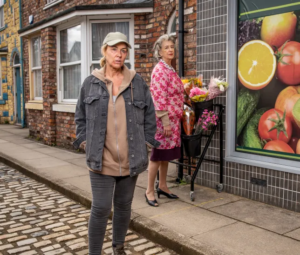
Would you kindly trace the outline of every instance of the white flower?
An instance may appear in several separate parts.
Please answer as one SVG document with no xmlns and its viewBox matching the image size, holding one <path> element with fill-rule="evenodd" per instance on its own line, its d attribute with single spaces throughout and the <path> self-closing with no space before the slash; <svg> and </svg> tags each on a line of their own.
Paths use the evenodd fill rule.
<svg viewBox="0 0 300 255">
<path fill-rule="evenodd" d="M 223 91 L 221 92 L 225 91 L 225 89 L 223 85 L 220 85 L 220 91 Z"/>
</svg>

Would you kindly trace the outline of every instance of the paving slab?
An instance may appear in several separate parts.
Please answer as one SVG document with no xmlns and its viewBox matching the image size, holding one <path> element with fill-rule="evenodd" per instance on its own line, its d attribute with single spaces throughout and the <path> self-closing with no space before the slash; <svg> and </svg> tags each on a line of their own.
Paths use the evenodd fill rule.
<svg viewBox="0 0 300 255">
<path fill-rule="evenodd" d="M 30 150 L 25 151 L 25 149 L 24 148 L 24 152 L 21 153 L 17 151 L 12 151 L 8 154 L 12 157 L 13 157 L 18 160 L 25 160 L 36 159 L 40 159 L 49 157 L 48 155 L 38 152 L 34 151 L 30 151 Z"/>
<path fill-rule="evenodd" d="M 42 148 L 33 149 L 40 152 L 46 154 L 50 155 L 51 154 L 55 154 L 59 152 L 63 152 L 64 151 L 58 148 L 46 147 Z"/>
<path fill-rule="evenodd" d="M 22 144 L 22 147 L 30 149 L 35 149 L 44 148 L 47 146 L 39 143 L 28 141 L 28 143 L 24 144 Z"/>
<path fill-rule="evenodd" d="M 236 221 L 223 216 L 219 215 L 183 202 L 179 201 L 175 201 L 173 202 L 165 203 L 164 205 L 156 208 L 152 207 L 135 210 L 133 210 L 137 213 L 154 221 L 172 229 L 177 232 L 189 237 L 193 236 L 210 231 L 210 230 L 217 229 L 236 222 Z"/>
<path fill-rule="evenodd" d="M 290 211 L 265 204 L 249 200 L 242 200 L 229 204 L 210 209 L 213 211 L 223 215 L 228 216 L 253 225 L 281 234 L 287 233 L 300 227 L 300 214 Z"/>
<path fill-rule="evenodd" d="M 69 165 L 65 165 L 57 167 L 51 167 L 41 168 L 40 167 L 39 172 L 44 174 L 50 177 L 52 177 L 56 179 L 63 179 L 76 177 L 81 176 L 87 176 L 88 172 L 88 170 L 81 167 L 75 166 L 77 165 L 67 164 Z"/>
<path fill-rule="evenodd" d="M 76 177 L 68 178 L 67 178 L 63 180 L 70 184 L 78 188 L 91 194 L 91 187 L 89 174 L 85 175 Z M 86 170 L 87 172 L 88 174 L 88 170 Z"/>
<path fill-rule="evenodd" d="M 243 198 L 226 193 L 222 192 L 223 193 L 219 193 L 215 190 L 197 185 L 196 184 L 194 193 L 195 197 L 195 201 L 191 201 L 190 196 L 190 185 L 188 184 L 186 185 L 180 185 L 172 189 L 172 192 L 178 196 L 179 196 L 180 200 L 194 205 L 199 207 L 208 209 L 243 199 Z"/>
<path fill-rule="evenodd" d="M 295 230 L 285 234 L 285 236 L 293 238 L 300 241 L 300 228 L 299 228 Z"/>
<path fill-rule="evenodd" d="M 218 250 L 227 255 L 299 255 L 300 247 L 300 243 L 287 237 L 284 237 L 275 233 L 243 223 L 239 222 L 234 224 L 233 224 L 202 234 L 193 237 L 193 239 L 197 240 L 200 244 L 213 247 Z"/>
<path fill-rule="evenodd" d="M 84 156 L 83 158 L 75 159 L 71 159 L 65 160 L 65 161 L 73 164 L 84 168 L 87 169 L 86 160 Z"/>
<path fill-rule="evenodd" d="M 70 165 L 70 163 L 57 159 L 53 157 L 45 157 L 47 158 L 37 159 L 24 160 L 24 163 L 38 169 L 41 168 L 56 167 L 66 165 Z"/>
<path fill-rule="evenodd" d="M 62 160 L 79 159 L 85 159 L 85 154 L 76 153 L 68 152 L 62 151 L 64 152 L 55 153 L 51 153 L 51 156 Z"/>
</svg>

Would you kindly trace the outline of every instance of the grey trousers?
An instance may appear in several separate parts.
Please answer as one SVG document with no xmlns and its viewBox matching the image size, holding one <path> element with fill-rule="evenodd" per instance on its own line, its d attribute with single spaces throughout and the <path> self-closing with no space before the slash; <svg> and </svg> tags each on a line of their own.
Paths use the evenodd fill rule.
<svg viewBox="0 0 300 255">
<path fill-rule="evenodd" d="M 112 200 L 114 205 L 113 222 L 113 245 L 124 244 L 125 238 L 129 225 L 131 213 L 131 206 L 137 178 L 137 176 L 133 177 L 128 176 L 122 177 L 109 176 L 95 173 L 90 171 L 90 177 L 92 192 L 92 204 L 88 230 L 89 240 L 89 255 L 100 255 L 102 248 L 108 220 L 112 206 Z"/>
</svg>

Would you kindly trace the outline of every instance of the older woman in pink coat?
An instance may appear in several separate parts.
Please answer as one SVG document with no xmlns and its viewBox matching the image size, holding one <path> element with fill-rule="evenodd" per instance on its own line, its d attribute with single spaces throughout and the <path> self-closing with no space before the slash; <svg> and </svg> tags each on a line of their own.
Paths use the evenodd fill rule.
<svg viewBox="0 0 300 255">
<path fill-rule="evenodd" d="M 152 73 L 150 89 L 152 96 L 156 112 L 157 131 L 155 137 L 161 144 L 160 147 L 153 149 L 151 154 L 150 163 L 148 169 L 148 187 L 145 195 L 147 203 L 151 206 L 159 206 L 154 195 L 154 184 L 158 169 L 160 169 L 159 174 L 159 187 L 157 190 L 158 198 L 163 195 L 171 199 L 175 199 L 179 198 L 168 189 L 166 181 L 168 168 L 168 161 L 180 158 L 181 150 L 181 138 L 180 140 L 181 128 L 180 121 L 182 116 L 184 97 L 183 85 L 181 80 L 172 66 L 171 63 L 175 56 L 175 38 L 168 35 L 162 35 L 156 42 L 154 46 L 154 55 L 159 61 Z"/>
</svg>

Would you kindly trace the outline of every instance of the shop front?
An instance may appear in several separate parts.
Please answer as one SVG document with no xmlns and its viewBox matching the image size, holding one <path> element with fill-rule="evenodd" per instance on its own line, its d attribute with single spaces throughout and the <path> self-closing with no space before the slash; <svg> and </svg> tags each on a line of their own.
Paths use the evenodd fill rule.
<svg viewBox="0 0 300 255">
<path fill-rule="evenodd" d="M 212 1 L 198 1 L 197 50 L 197 72 L 207 80 L 213 75 L 226 77 L 230 87 L 226 96 L 220 97 L 215 101 L 226 105 L 226 117 L 224 122 L 225 152 L 226 158 L 224 181 L 225 190 L 230 193 L 293 210 L 300 211 L 300 186 L 299 182 L 300 138 L 300 65 L 300 2 L 296 1 L 276 0 L 261 1 L 255 0 L 239 0 L 229 1 L 216 0 Z M 218 167 L 211 163 L 207 163 L 202 166 L 202 172 L 198 177 L 198 183 L 213 187 L 218 179 Z M 213 158 L 218 154 L 217 138 L 207 153 Z"/>
</svg>

